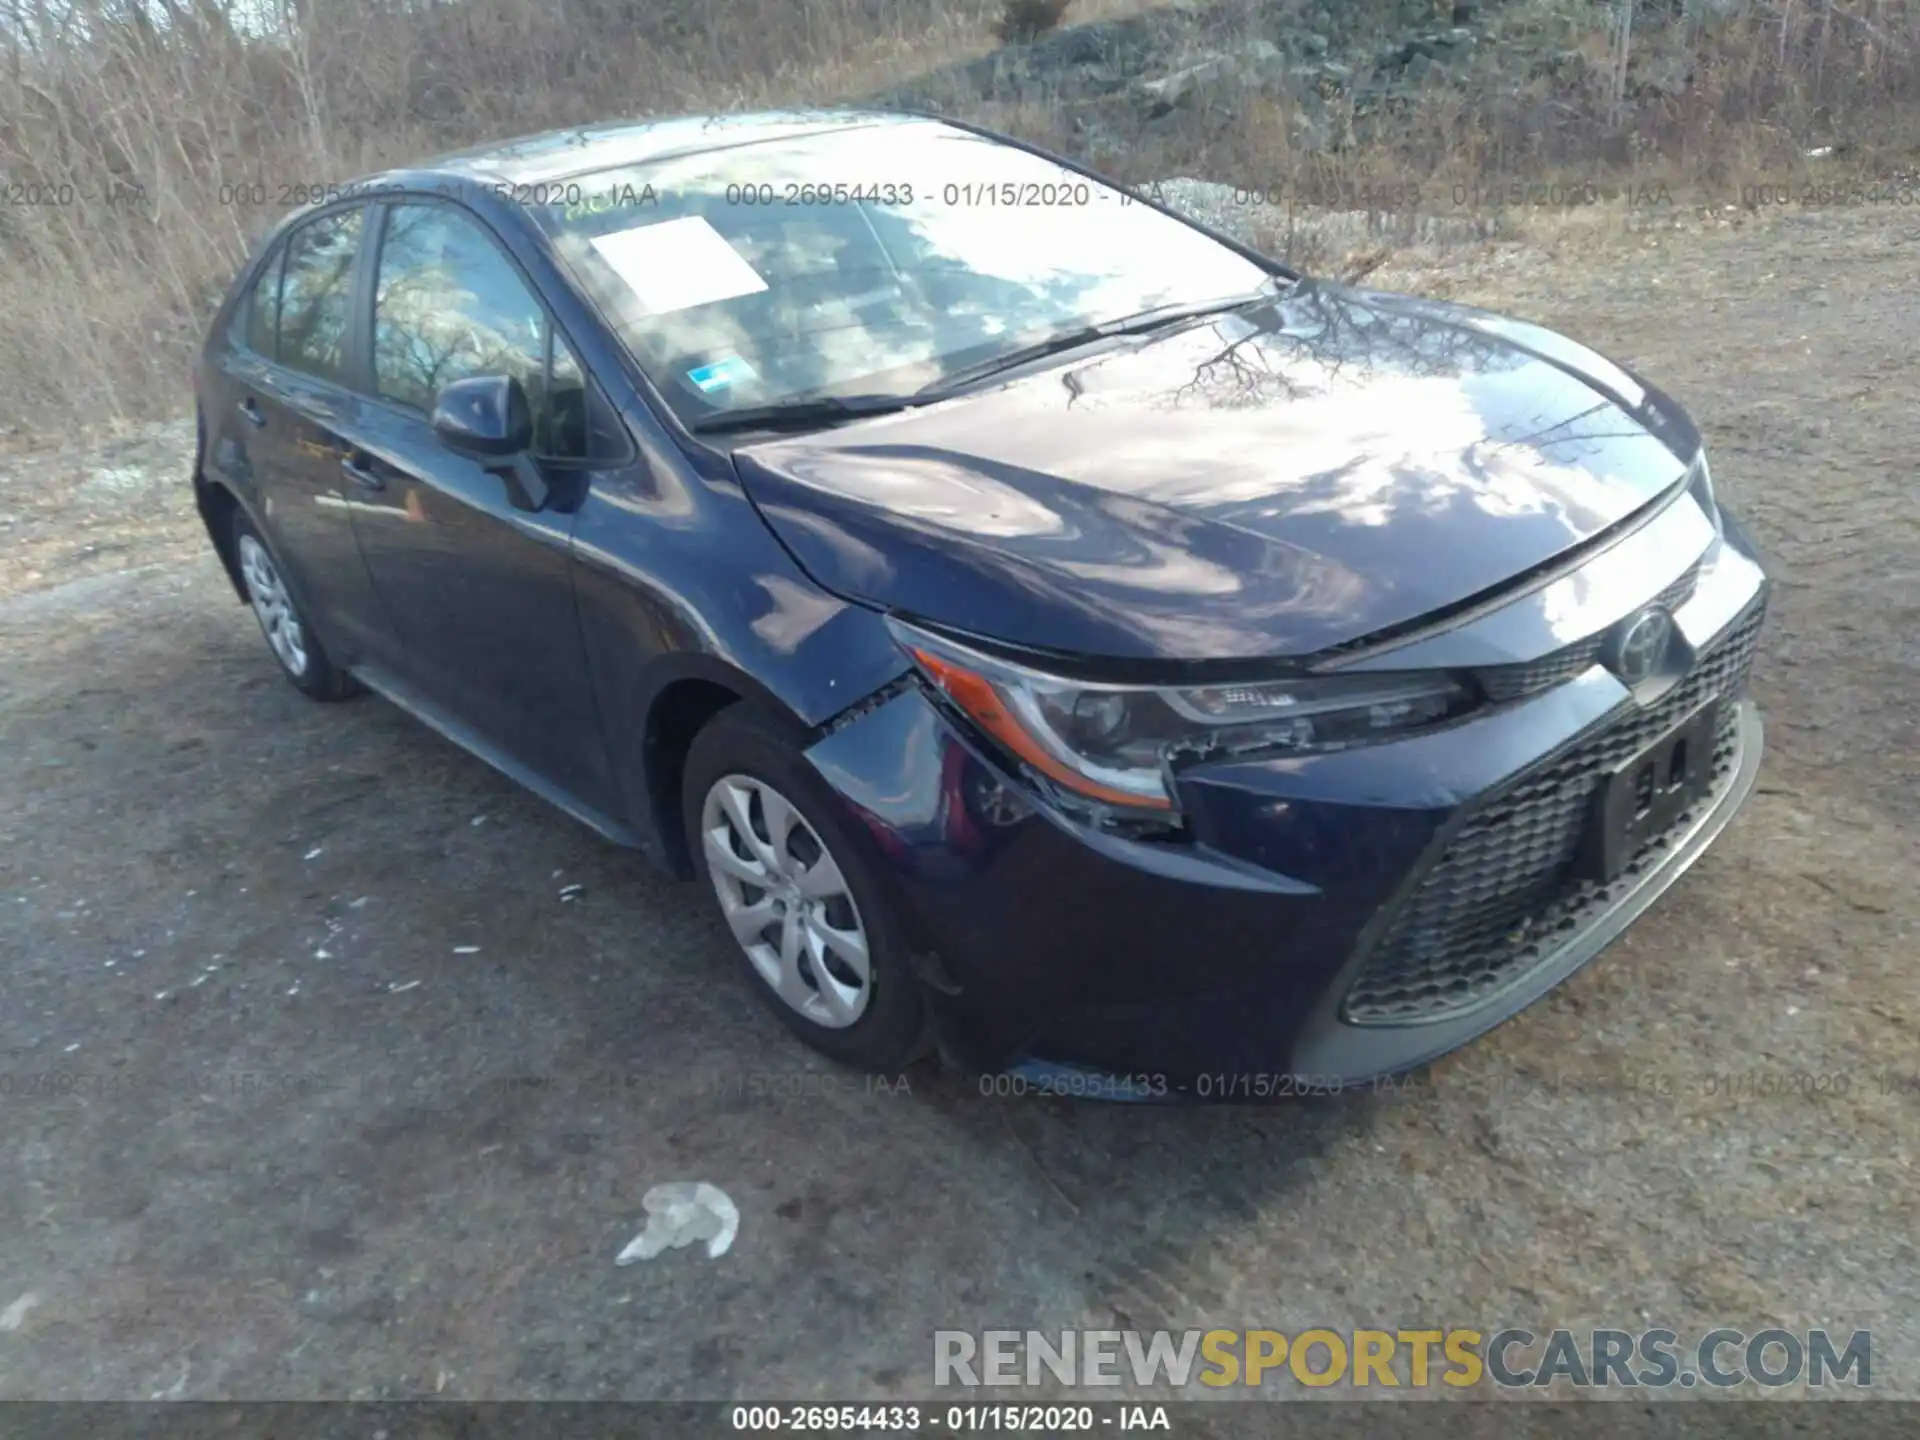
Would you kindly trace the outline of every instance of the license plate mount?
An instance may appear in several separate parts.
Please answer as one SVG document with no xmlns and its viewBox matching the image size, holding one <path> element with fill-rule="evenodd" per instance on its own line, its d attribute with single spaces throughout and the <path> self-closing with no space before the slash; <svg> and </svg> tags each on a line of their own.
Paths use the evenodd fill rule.
<svg viewBox="0 0 1920 1440">
<path fill-rule="evenodd" d="M 1720 706 L 1718 698 L 1697 709 L 1661 737 L 1607 774 L 1596 797 L 1580 867 L 1583 877 L 1604 883 L 1616 879 L 1647 841 L 1670 827 L 1711 788 Z"/>
</svg>

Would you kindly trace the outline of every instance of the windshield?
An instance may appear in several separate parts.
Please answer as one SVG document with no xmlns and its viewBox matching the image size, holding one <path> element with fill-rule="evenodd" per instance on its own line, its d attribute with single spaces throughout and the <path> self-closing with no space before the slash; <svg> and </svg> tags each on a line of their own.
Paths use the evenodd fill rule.
<svg viewBox="0 0 1920 1440">
<path fill-rule="evenodd" d="M 532 189 L 536 217 L 651 379 L 685 421 L 696 424 L 735 409 L 846 394 L 905 396 L 1023 346 L 1157 307 L 1197 304 L 1252 292 L 1271 277 L 1261 266 L 1183 223 L 1042 157 L 930 121 L 884 121 L 842 130 L 737 146 L 576 176 Z"/>
</svg>

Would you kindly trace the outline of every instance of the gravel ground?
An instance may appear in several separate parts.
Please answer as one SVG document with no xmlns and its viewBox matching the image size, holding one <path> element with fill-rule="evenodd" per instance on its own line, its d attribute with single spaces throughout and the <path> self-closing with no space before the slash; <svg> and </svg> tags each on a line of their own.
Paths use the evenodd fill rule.
<svg viewBox="0 0 1920 1440">
<path fill-rule="evenodd" d="M 659 879 L 380 702 L 315 707 L 286 686 L 194 530 L 177 427 L 130 437 L 109 455 L 17 450 L 0 469 L 0 957 L 0 1397 L 895 1397 L 927 1390 L 935 1328 L 1501 1325 L 1872 1329 L 1876 1391 L 1920 1396 L 1920 1264 L 1915 1261 L 1917 800 L 1914 458 L 1920 454 L 1920 229 L 1912 215 L 1840 211 L 1493 252 L 1421 275 L 1431 287 L 1556 323 L 1672 385 L 1709 431 L 1718 483 L 1778 562 L 1779 595 L 1754 684 L 1771 723 L 1760 793 L 1721 843 L 1622 943 L 1547 1000 L 1398 1093 L 1251 1109 L 1145 1109 L 983 1098 L 972 1081 L 928 1070 L 884 1090 L 813 1063 L 756 1006 L 696 892 Z M 741 1212 L 733 1248 L 615 1266 L 651 1185 L 713 1182 Z"/>
</svg>

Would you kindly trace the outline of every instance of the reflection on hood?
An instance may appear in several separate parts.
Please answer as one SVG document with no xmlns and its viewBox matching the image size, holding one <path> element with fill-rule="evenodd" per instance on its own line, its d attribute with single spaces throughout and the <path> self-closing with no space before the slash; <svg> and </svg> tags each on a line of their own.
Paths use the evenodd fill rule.
<svg viewBox="0 0 1920 1440">
<path fill-rule="evenodd" d="M 1685 472 L 1662 401 L 1614 366 L 1548 331 L 1427 302 L 1407 305 L 1340 287 L 1305 285 L 1269 305 L 1119 347 L 950 402 L 735 452 L 743 483 L 781 537 L 826 589 L 1001 641 L 1120 658 L 1237 658 L 1308 653 L 1377 633 L 1498 588 L 1604 533 L 1668 490 Z"/>
</svg>

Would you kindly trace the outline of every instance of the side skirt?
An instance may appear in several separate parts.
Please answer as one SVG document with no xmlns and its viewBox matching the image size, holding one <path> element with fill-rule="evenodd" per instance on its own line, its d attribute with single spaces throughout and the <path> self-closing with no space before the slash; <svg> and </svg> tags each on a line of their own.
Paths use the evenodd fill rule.
<svg viewBox="0 0 1920 1440">
<path fill-rule="evenodd" d="M 403 682 L 375 666 L 362 664 L 349 667 L 351 673 L 372 691 L 531 792 L 588 826 L 613 844 L 651 855 L 637 833 L 623 822 L 580 801 L 575 795 L 534 773 L 499 748 L 421 697 Z"/>
</svg>

